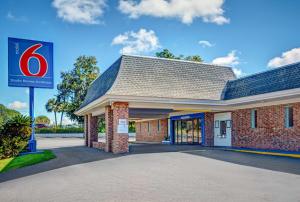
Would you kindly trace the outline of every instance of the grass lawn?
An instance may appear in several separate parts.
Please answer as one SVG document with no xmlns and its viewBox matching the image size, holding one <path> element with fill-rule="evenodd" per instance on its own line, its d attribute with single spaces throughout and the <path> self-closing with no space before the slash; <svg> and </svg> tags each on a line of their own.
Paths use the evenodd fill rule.
<svg viewBox="0 0 300 202">
<path fill-rule="evenodd" d="M 0 173 L 3 172 L 13 169 L 15 169 L 27 166 L 36 164 L 42 162 L 47 161 L 56 157 L 50 150 L 45 150 L 44 152 L 35 154 L 29 154 L 15 157 L 11 158 L 5 159 L 0 160 Z"/>
</svg>

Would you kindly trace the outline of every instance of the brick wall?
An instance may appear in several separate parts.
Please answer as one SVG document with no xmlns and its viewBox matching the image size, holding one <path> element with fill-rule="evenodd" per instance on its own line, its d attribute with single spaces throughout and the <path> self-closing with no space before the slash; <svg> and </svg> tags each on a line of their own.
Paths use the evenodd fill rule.
<svg viewBox="0 0 300 202">
<path fill-rule="evenodd" d="M 87 129 L 88 135 L 88 147 L 92 147 L 93 146 L 93 142 L 97 142 L 98 140 L 98 117 L 96 116 L 92 116 L 92 114 L 89 114 L 88 117 L 88 131 Z"/>
<path fill-rule="evenodd" d="M 208 113 L 205 113 L 205 144 L 203 145 L 208 146 L 214 146 L 214 113 L 210 112 L 206 112 Z"/>
<path fill-rule="evenodd" d="M 111 106 L 106 106 L 105 109 L 105 128 L 106 132 L 105 136 L 106 140 L 105 151 L 107 152 L 111 152 L 112 150 L 113 131 L 113 112 L 111 108 Z"/>
<path fill-rule="evenodd" d="M 92 145 L 92 147 L 97 149 L 104 150 L 105 150 L 106 146 L 106 143 L 102 142 L 93 142 Z"/>
<path fill-rule="evenodd" d="M 164 140 L 164 138 L 168 133 L 168 120 L 166 119 L 161 119 L 160 122 L 160 129 L 158 132 L 158 120 L 144 121 L 146 122 L 137 122 L 135 123 L 136 131 L 136 141 L 153 142 L 160 142 Z M 148 122 L 150 123 L 150 129 L 148 132 Z"/>
<path fill-rule="evenodd" d="M 294 123 L 292 128 L 285 128 L 284 119 L 284 109 L 285 105 L 280 105 L 264 107 L 257 108 L 257 128 L 251 128 L 251 109 L 247 109 L 237 110 L 232 112 L 232 146 L 239 147 L 255 148 L 264 149 L 284 150 L 295 151 L 300 151 L 300 103 L 294 103 L 289 106 L 293 106 L 293 111 Z"/>
<path fill-rule="evenodd" d="M 128 122 L 129 114 L 128 103 L 122 102 L 114 102 L 112 106 L 113 111 L 112 113 L 113 133 L 112 144 L 112 148 L 111 148 L 113 153 L 124 153 L 128 152 L 129 148 L 128 147 L 128 133 L 124 134 L 118 133 L 117 126 L 118 128 L 119 119 L 126 119 Z"/>
</svg>

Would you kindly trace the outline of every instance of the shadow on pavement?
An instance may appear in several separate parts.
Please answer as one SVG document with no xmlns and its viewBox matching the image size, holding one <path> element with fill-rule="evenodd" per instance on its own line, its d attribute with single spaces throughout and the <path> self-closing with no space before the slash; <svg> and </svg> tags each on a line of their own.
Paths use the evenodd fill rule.
<svg viewBox="0 0 300 202">
<path fill-rule="evenodd" d="M 74 147 L 69 147 L 53 148 L 51 149 L 57 157 L 51 160 L 30 166 L 8 171 L 9 172 L 0 173 L 0 182 L 2 182 L 39 173 L 48 171 L 56 169 L 73 165 L 86 163 L 96 161 L 119 157 L 123 155 L 116 155 L 95 149 L 82 146 L 72 146 Z"/>
<path fill-rule="evenodd" d="M 50 149 L 55 153 L 56 157 L 55 159 L 38 164 L 6 172 L 0 174 L 0 182 L 3 182 L 39 173 L 48 171 L 73 165 L 109 159 L 130 155 L 153 153 L 176 152 L 199 156 L 231 163 L 276 171 L 300 175 L 300 159 L 296 159 L 287 157 L 281 157 L 262 155 L 243 153 L 236 152 L 204 147 L 197 145 L 173 145 L 151 144 L 130 144 L 129 153 L 125 154 L 118 154 L 118 155 L 83 146 L 75 146 L 56 148 Z"/>
<path fill-rule="evenodd" d="M 276 156 L 256 154 L 244 153 L 231 151 L 227 151 L 218 149 L 209 149 L 204 151 L 187 151 L 183 153 L 185 153 L 204 157 L 208 158 L 227 162 L 241 165 L 245 166 L 249 166 L 257 168 L 266 169 L 274 171 L 284 172 L 287 173 L 300 175 L 300 159 L 296 159 L 296 158 Z"/>
</svg>

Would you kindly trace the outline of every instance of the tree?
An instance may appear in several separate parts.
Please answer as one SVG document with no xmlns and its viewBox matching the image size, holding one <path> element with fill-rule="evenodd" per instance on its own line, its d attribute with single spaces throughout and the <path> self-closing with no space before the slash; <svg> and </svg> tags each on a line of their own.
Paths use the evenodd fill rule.
<svg viewBox="0 0 300 202">
<path fill-rule="evenodd" d="M 44 124 L 49 125 L 50 124 L 50 120 L 47 116 L 43 115 L 39 116 L 35 118 L 35 123 L 38 124 Z"/>
<path fill-rule="evenodd" d="M 160 52 L 156 52 L 156 57 L 164 58 L 175 59 L 179 59 L 177 58 L 176 58 L 174 54 L 169 51 L 168 49 L 164 49 L 164 50 Z"/>
<path fill-rule="evenodd" d="M 156 52 L 156 57 L 164 58 L 175 59 L 191 61 L 199 62 L 203 62 L 202 58 L 198 55 L 186 56 L 186 57 L 183 55 L 176 56 L 167 49 L 164 49 L 164 50 L 160 52 Z"/>
<path fill-rule="evenodd" d="M 17 111 L 12 109 L 8 109 L 8 108 L 1 104 L 0 105 L 0 129 L 2 124 L 3 125 L 6 120 L 10 120 L 8 119 L 15 117 L 13 116 L 21 115 L 20 112 Z"/>
<path fill-rule="evenodd" d="M 190 61 L 200 62 L 203 62 L 202 58 L 198 55 L 192 55 L 194 56 L 189 56 L 185 57 L 184 61 L 185 60 Z"/>
<path fill-rule="evenodd" d="M 63 117 L 64 112 L 71 120 L 79 122 L 83 122 L 83 118 L 75 115 L 74 113 L 80 106 L 84 100 L 88 89 L 91 83 L 98 77 L 99 73 L 99 68 L 95 65 L 97 65 L 97 61 L 95 57 L 91 56 L 79 56 L 76 60 L 74 67 L 71 71 L 61 72 L 61 77 L 62 81 L 57 86 L 58 91 L 57 100 L 60 107 L 58 111 L 62 113 L 61 116 L 61 122 Z"/>
<path fill-rule="evenodd" d="M 54 112 L 55 121 L 55 125 L 57 128 L 57 112 L 59 111 L 59 107 L 56 99 L 54 98 L 50 99 L 49 99 L 45 106 L 45 107 L 48 113 L 49 112 Z"/>
</svg>

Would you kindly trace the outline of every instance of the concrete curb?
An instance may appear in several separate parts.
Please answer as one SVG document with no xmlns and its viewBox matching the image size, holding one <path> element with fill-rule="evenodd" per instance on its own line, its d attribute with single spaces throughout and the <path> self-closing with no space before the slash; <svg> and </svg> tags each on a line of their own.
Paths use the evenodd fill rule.
<svg viewBox="0 0 300 202">
<path fill-rule="evenodd" d="M 296 158 L 300 158 L 300 154 L 283 153 L 275 152 L 258 151 L 252 150 L 248 150 L 232 149 L 223 149 L 226 151 L 233 151 L 238 152 L 249 153 L 256 154 L 267 155 L 278 156 L 287 157 Z"/>
</svg>

